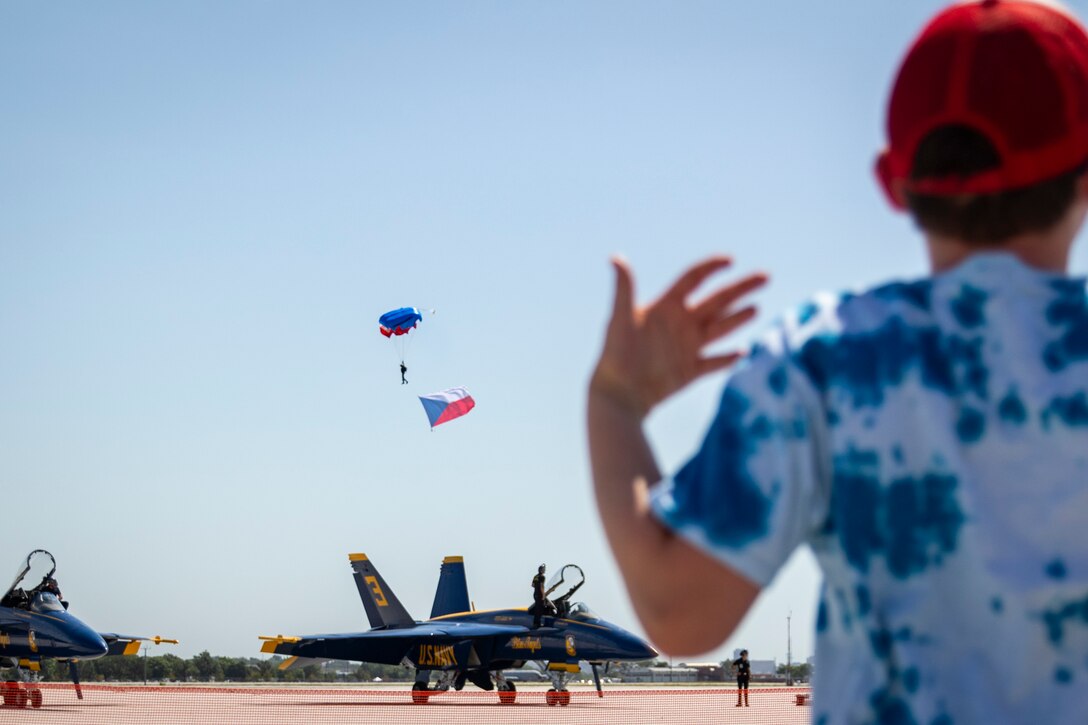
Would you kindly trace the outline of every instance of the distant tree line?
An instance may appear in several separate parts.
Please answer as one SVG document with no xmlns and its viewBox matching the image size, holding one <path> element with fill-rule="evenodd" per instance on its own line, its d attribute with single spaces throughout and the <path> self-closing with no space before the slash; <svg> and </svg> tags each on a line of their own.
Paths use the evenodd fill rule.
<svg viewBox="0 0 1088 725">
<path fill-rule="evenodd" d="M 777 674 L 785 676 L 788 675 L 795 681 L 807 681 L 811 678 L 812 672 L 812 666 L 807 663 L 798 663 L 788 666 L 784 663 L 777 666 Z"/>
<path fill-rule="evenodd" d="M 384 681 L 413 681 L 415 672 L 409 667 L 363 663 L 331 662 L 321 665 L 310 665 L 285 671 L 278 669 L 285 658 L 277 656 L 268 659 L 221 657 L 203 651 L 196 656 L 186 659 L 170 654 L 158 656 L 110 656 L 78 663 L 80 680 L 86 683 L 109 682 L 202 682 L 369 682 L 379 677 Z M 68 664 L 46 660 L 42 662 L 41 676 L 44 681 L 66 681 L 70 679 Z"/>
<path fill-rule="evenodd" d="M 166 683 L 173 682 L 257 683 L 262 682 L 370 682 L 378 678 L 384 681 L 410 682 L 414 680 L 414 670 L 408 667 L 338 661 L 287 670 L 278 669 L 285 659 L 277 655 L 267 659 L 253 657 L 241 658 L 212 656 L 208 651 L 204 651 L 187 660 L 172 654 L 158 656 L 110 656 L 78 663 L 81 682 L 89 683 L 132 682 Z M 70 680 L 68 664 L 47 660 L 42 662 L 41 677 L 44 681 L 61 682 Z M 812 675 L 811 665 L 798 663 L 792 666 L 792 679 L 806 682 Z M 724 661 L 710 679 L 731 680 L 733 676 L 731 661 Z M 636 663 L 620 663 L 611 670 L 615 676 L 622 677 L 625 670 Z M 647 661 L 636 664 L 664 667 L 669 665 L 664 661 Z M 779 664 L 777 670 L 779 676 L 786 676 L 786 664 Z"/>
</svg>

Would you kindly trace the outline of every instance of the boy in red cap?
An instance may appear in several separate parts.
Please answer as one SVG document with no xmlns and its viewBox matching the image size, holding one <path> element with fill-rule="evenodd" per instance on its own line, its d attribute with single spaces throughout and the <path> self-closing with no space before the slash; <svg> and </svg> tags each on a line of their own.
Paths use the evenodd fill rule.
<svg viewBox="0 0 1088 725">
<path fill-rule="evenodd" d="M 1066 276 L 1069 249 L 1088 211 L 1088 36 L 1077 21 L 1057 7 L 1024 1 L 989 0 L 952 5 L 930 22 L 909 50 L 893 88 L 888 112 L 888 149 L 879 157 L 878 176 L 894 206 L 908 210 L 924 235 L 933 273 L 924 279 L 888 284 L 856 295 L 821 295 L 774 327 L 732 370 L 718 412 L 699 452 L 674 476 L 662 480 L 641 425 L 651 408 L 702 375 L 734 365 L 740 354 L 704 356 L 704 346 L 738 329 L 755 314 L 743 301 L 766 280 L 755 274 L 690 302 L 693 291 L 730 261 L 712 258 L 691 268 L 656 302 L 635 306 L 631 272 L 618 260 L 614 311 L 589 391 L 588 425 L 595 488 L 603 522 L 639 616 L 653 640 L 671 654 L 707 651 L 725 639 L 797 545 L 811 544 L 825 577 L 817 619 L 815 723 L 1083 723 L 1088 709 L 1088 306 L 1084 279 Z"/>
</svg>

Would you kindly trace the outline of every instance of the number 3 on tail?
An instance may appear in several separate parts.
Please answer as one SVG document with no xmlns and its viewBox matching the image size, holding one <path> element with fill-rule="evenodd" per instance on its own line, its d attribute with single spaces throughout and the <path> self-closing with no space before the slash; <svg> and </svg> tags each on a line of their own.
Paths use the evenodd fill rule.
<svg viewBox="0 0 1088 725">
<path fill-rule="evenodd" d="M 374 599 L 377 606 L 383 607 L 388 605 L 387 600 L 375 576 L 366 576 L 365 581 L 370 588 L 374 596 Z"/>
</svg>

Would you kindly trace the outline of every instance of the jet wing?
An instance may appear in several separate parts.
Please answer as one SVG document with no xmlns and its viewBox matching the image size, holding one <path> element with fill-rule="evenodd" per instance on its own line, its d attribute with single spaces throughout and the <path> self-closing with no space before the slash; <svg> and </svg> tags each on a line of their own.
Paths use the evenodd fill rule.
<svg viewBox="0 0 1088 725">
<path fill-rule="evenodd" d="M 178 640 L 159 637 L 148 637 L 118 634 L 114 633 L 99 633 L 108 646 L 107 655 L 136 655 L 139 651 L 141 641 L 147 641 L 157 645 L 164 643 L 177 644 Z"/>
<path fill-rule="evenodd" d="M 311 665 L 315 665 L 319 666 L 332 660 L 320 658 L 305 658 L 293 656 L 283 661 L 278 667 L 279 670 L 284 671 L 295 669 L 299 669 Z"/>
<path fill-rule="evenodd" d="M 425 623 L 412 627 L 385 629 L 377 629 L 356 633 L 338 633 L 309 635 L 301 637 L 286 637 L 279 635 L 272 637 L 265 636 L 259 637 L 267 643 L 282 644 L 299 644 L 303 642 L 326 641 L 358 641 L 377 640 L 413 642 L 417 640 L 433 638 L 468 639 L 498 636 L 515 636 L 530 631 L 528 627 L 517 625 L 500 625 L 452 622 Z"/>
<path fill-rule="evenodd" d="M 450 644 L 499 637 L 504 638 L 523 634 L 530 630 L 525 626 L 450 622 L 420 624 L 416 626 L 387 629 L 378 629 L 357 633 L 322 634 L 299 637 L 260 637 L 264 642 L 261 652 L 305 659 L 340 659 L 387 664 L 399 664 L 413 648 L 422 643 L 437 644 Z"/>
</svg>

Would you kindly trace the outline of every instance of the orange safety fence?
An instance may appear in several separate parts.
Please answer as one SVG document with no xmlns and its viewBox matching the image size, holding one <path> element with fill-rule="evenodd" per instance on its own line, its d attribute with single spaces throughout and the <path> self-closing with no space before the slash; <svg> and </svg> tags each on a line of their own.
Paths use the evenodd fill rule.
<svg viewBox="0 0 1088 725">
<path fill-rule="evenodd" d="M 267 725 L 309 723 L 377 723 L 456 725 L 525 724 L 618 725 L 650 723 L 753 725 L 806 725 L 811 722 L 810 689 L 802 687 L 760 687 L 749 690 L 748 705 L 737 707 L 738 693 L 735 687 L 609 688 L 600 699 L 592 688 L 578 687 L 558 696 L 541 686 L 520 686 L 513 701 L 501 702 L 498 693 L 473 690 L 428 693 L 426 702 L 415 701 L 407 685 L 380 687 L 278 686 L 82 685 L 83 699 L 79 700 L 71 684 L 44 683 L 34 686 L 39 694 L 23 696 L 4 686 L 5 706 L 0 709 L 0 723 L 142 724 L 171 725 L 210 723 Z"/>
</svg>

